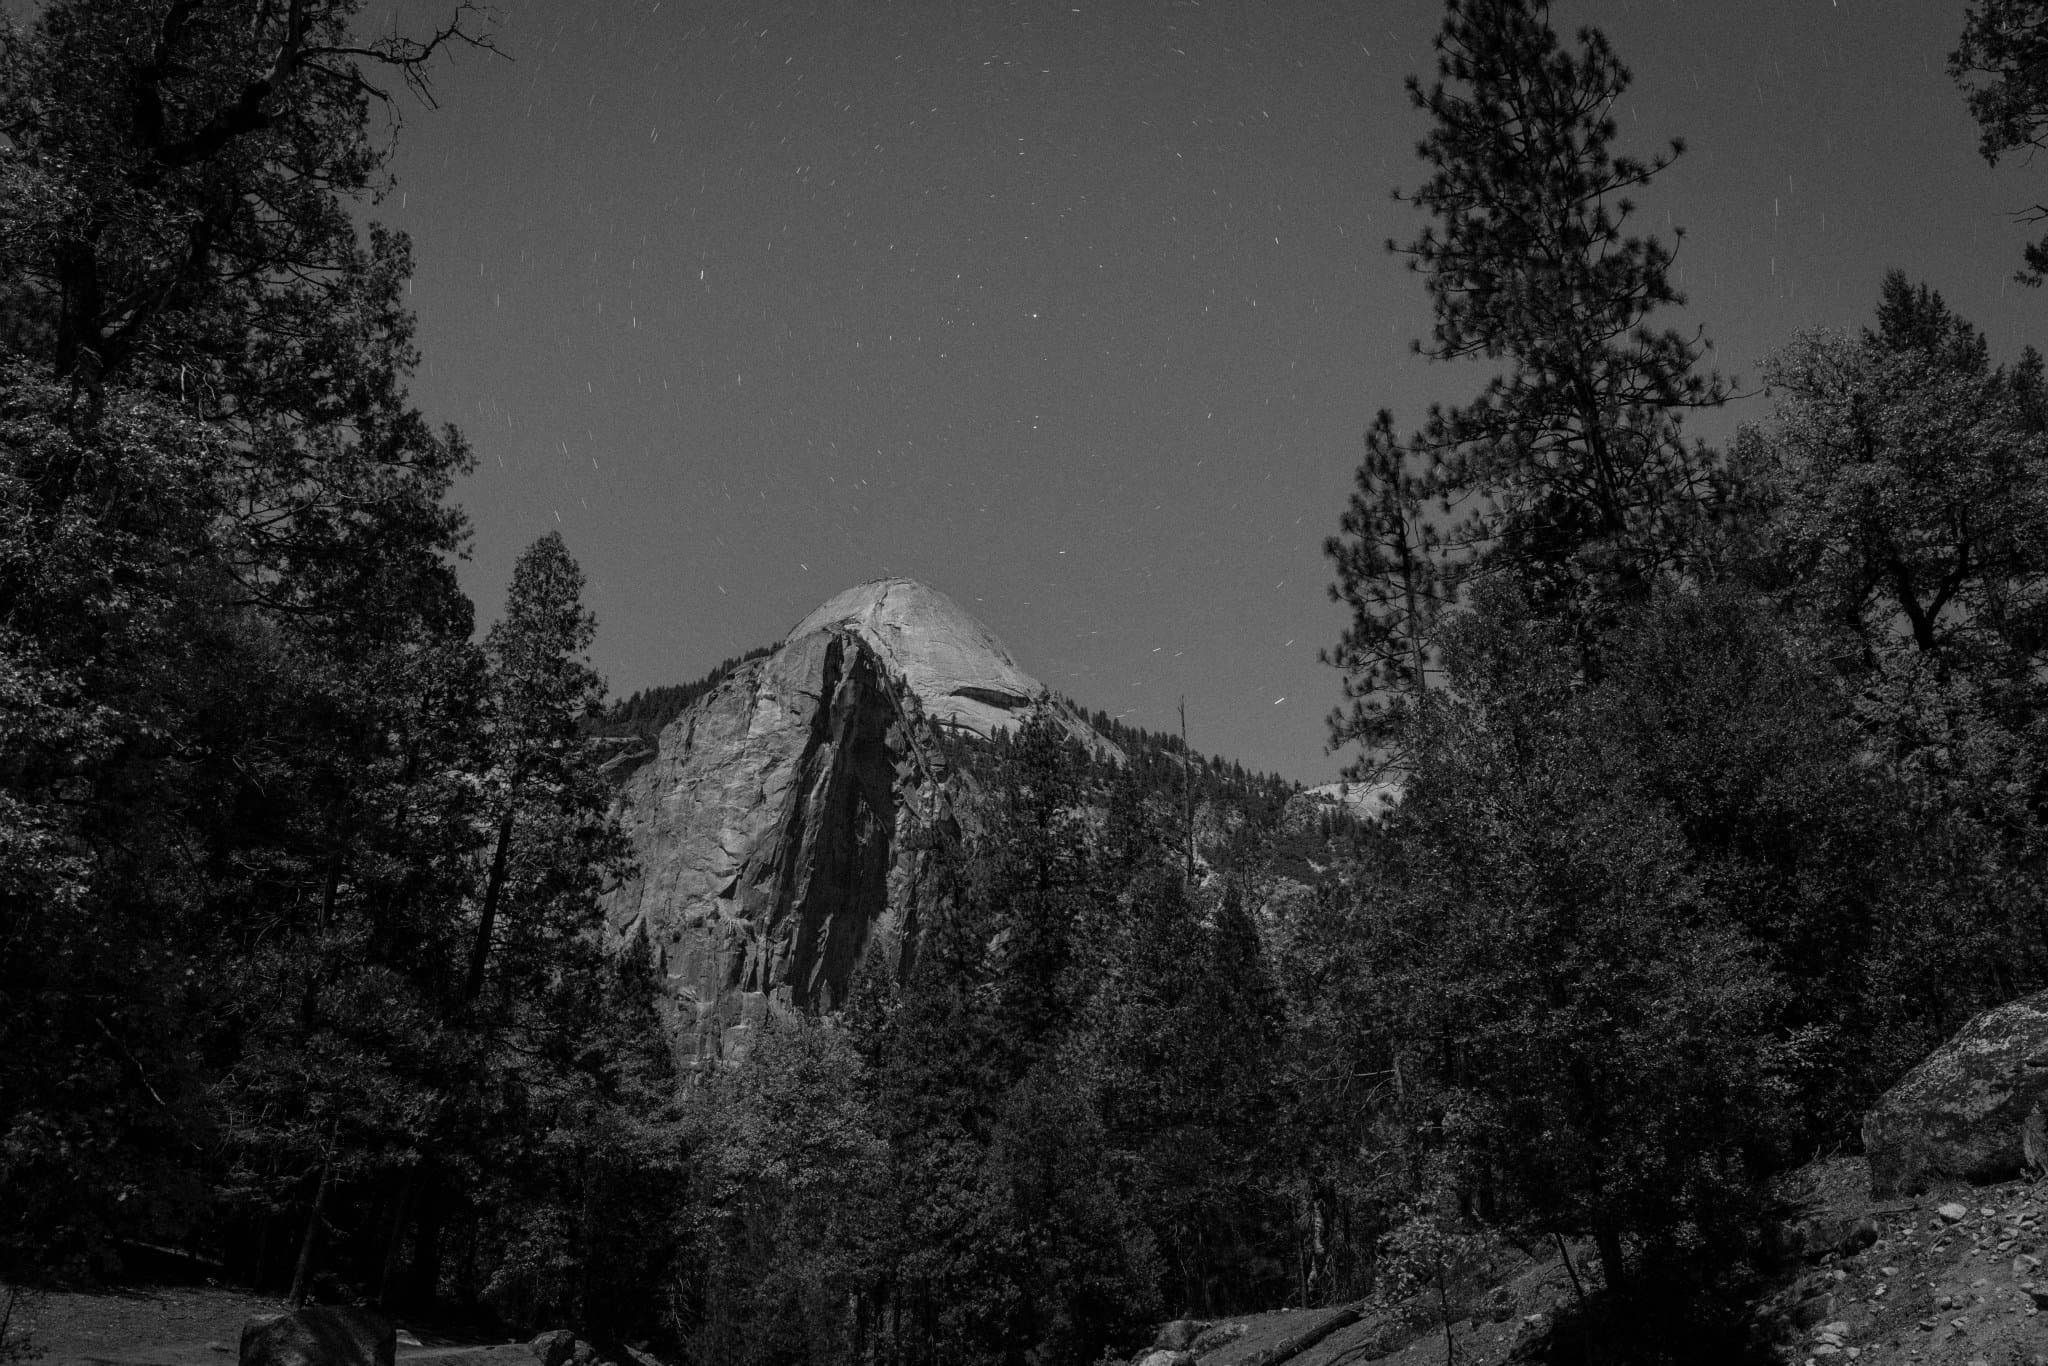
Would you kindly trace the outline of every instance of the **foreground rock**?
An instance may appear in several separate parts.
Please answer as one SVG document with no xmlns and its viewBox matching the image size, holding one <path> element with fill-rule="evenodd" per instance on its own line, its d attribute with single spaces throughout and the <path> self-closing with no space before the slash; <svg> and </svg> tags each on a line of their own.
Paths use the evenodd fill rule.
<svg viewBox="0 0 2048 1366">
<path fill-rule="evenodd" d="M 1887 1092 L 1866 1117 L 1861 1130 L 1874 1197 L 1915 1194 L 1944 1179 L 1980 1184 L 2011 1179 L 2029 1167 L 2029 1147 L 2038 1147 L 2043 1101 L 2048 1098 L 2048 993 L 2038 993 L 1979 1015 Z"/>
<path fill-rule="evenodd" d="M 610 927 L 625 944 L 644 936 L 668 984 L 677 1032 L 694 1066 L 738 1061 L 772 1010 L 826 1011 L 842 1005 L 856 967 L 872 956 L 881 970 L 897 972 L 914 938 L 931 840 L 953 823 L 953 791 L 939 738 L 947 730 L 985 737 L 1019 724 L 1041 701 L 1076 736 L 1094 734 L 1014 663 L 989 631 L 942 594 L 905 580 L 884 580 L 842 593 L 806 618 L 773 653 L 742 665 L 662 731 L 656 755 L 625 778 L 618 801 L 639 871 L 605 901 Z"/>
<path fill-rule="evenodd" d="M 573 1331 L 566 1329 L 543 1331 L 532 1339 L 528 1346 L 530 1353 L 541 1366 L 615 1366 L 599 1348 L 576 1337 Z"/>
<path fill-rule="evenodd" d="M 243 1327 L 239 1347 L 239 1366 L 395 1366 L 397 1328 L 375 1310 L 359 1307 L 307 1306 L 291 1312 L 250 1318 Z"/>
</svg>

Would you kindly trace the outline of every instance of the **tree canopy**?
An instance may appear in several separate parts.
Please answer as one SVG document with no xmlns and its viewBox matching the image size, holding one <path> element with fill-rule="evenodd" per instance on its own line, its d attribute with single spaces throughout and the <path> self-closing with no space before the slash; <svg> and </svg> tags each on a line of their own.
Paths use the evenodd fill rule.
<svg viewBox="0 0 2048 1366">
<path fill-rule="evenodd" d="M 1949 72 L 1964 90 L 1967 103 L 1980 131 L 1979 152 L 1993 166 L 2011 152 L 2048 146 L 2048 52 L 2048 8 L 2038 0 L 1977 0 L 1966 12 L 1964 29 L 1957 48 L 1949 55 Z M 2048 238 L 2029 244 L 2023 251 L 2024 266 L 2015 277 L 2024 283 L 2037 286 L 2048 272 Z M 2038 204 L 2020 215 L 2029 222 L 2048 217 L 2048 208 Z"/>
</svg>

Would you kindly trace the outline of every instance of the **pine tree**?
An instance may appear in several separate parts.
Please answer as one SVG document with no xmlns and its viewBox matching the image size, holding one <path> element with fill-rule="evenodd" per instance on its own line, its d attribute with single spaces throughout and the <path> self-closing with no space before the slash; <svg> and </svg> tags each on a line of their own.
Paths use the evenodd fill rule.
<svg viewBox="0 0 2048 1366">
<path fill-rule="evenodd" d="M 386 150 L 368 135 L 370 104 L 392 104 L 377 75 L 424 91 L 432 58 L 452 42 L 487 44 L 473 29 L 473 5 L 457 2 L 449 25 L 423 40 L 390 30 L 366 39 L 352 32 L 360 0 L 297 0 L 289 4 L 252 4 L 244 0 L 178 0 L 149 4 L 61 0 L 39 7 L 26 40 L 9 36 L 0 115 L 9 143 L 0 171 L 10 191 L 0 214 L 0 274 L 54 374 L 88 386 L 137 381 L 199 398 L 210 414 L 261 418 L 350 352 L 357 284 L 365 274 L 402 268 L 403 243 L 387 236 L 363 252 L 347 204 L 375 186 Z"/>
<path fill-rule="evenodd" d="M 1368 779 L 1400 766 L 1399 737 L 1405 721 L 1425 697 L 1441 620 L 1449 605 L 1441 532 L 1428 518 L 1428 471 L 1413 468 L 1412 453 L 1395 438 L 1392 413 L 1382 410 L 1366 436 L 1367 450 L 1337 536 L 1326 539 L 1324 549 L 1338 573 L 1329 595 L 1348 608 L 1352 617 L 1335 650 L 1321 651 L 1321 661 L 1340 668 L 1349 711 L 1339 709 L 1328 718 L 1333 748 L 1360 742 L 1369 752 L 1345 773 L 1347 778 Z"/>
<path fill-rule="evenodd" d="M 1575 50 L 1561 45 L 1549 21 L 1547 0 L 1451 0 L 1438 38 L 1436 83 L 1409 82 L 1410 97 L 1432 124 L 1418 151 L 1433 173 L 1409 198 L 1436 219 L 1408 244 L 1387 243 L 1423 276 L 1436 314 L 1432 335 L 1416 349 L 1435 360 L 1480 359 L 1499 368 L 1478 398 L 1460 407 L 1433 406 L 1418 433 L 1397 442 L 1389 416 L 1375 421 L 1341 533 L 1325 547 L 1337 565 L 1336 598 L 1351 607 L 1354 621 L 1330 659 L 1345 671 L 1353 709 L 1332 716 L 1332 743 L 1385 743 L 1397 702 L 1426 679 L 1435 622 L 1477 576 L 1509 575 L 1537 610 L 1594 628 L 1621 604 L 1641 599 L 1658 576 L 1687 565 L 1700 514 L 1715 495 L 1713 461 L 1679 432 L 1682 412 L 1723 400 L 1724 382 L 1698 370 L 1699 340 L 1649 325 L 1655 311 L 1684 302 L 1669 278 L 1673 253 L 1653 237 L 1630 234 L 1631 192 L 1647 184 L 1683 150 L 1679 142 L 1648 160 L 1613 153 L 1614 109 L 1631 77 L 1597 29 L 1581 30 Z"/>
<path fill-rule="evenodd" d="M 490 668 L 490 767 L 487 785 L 491 824 L 490 851 L 463 991 L 465 1001 L 474 1002 L 481 994 L 508 887 L 520 872 L 531 909 L 541 910 L 557 891 L 588 891 L 574 884 L 588 878 L 601 853 L 589 848 L 563 865 L 554 863 L 552 842 L 603 834 L 602 814 L 609 800 L 599 785 L 581 726 L 601 705 L 605 686 L 584 658 L 597 630 L 594 617 L 582 606 L 583 576 L 558 533 L 552 531 L 529 546 L 516 562 L 505 611 L 486 637 L 485 652 Z M 540 855 L 515 869 L 523 832 L 525 846 Z M 552 885 L 566 876 L 568 888 Z"/>
</svg>

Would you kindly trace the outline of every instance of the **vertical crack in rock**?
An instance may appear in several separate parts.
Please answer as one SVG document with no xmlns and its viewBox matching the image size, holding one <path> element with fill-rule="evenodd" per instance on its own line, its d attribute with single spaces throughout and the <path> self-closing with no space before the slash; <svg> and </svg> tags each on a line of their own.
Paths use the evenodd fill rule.
<svg viewBox="0 0 2048 1366">
<path fill-rule="evenodd" d="M 920 742 L 876 654 L 856 635 L 828 629 L 808 634 L 736 672 L 662 732 L 656 758 L 626 777 L 618 801 L 638 863 L 637 875 L 607 896 L 607 922 L 622 942 L 644 930 L 672 994 L 672 1019 L 686 1054 L 699 1065 L 741 1056 L 771 1009 L 830 1010 L 838 1007 L 877 926 L 900 920 L 904 898 L 915 894 L 917 853 L 902 836 L 922 806 L 928 765 L 903 761 Z M 900 949 L 902 935 L 891 932 L 888 945 Z"/>
<path fill-rule="evenodd" d="M 897 800 L 892 736 L 894 713 L 886 694 L 888 684 L 859 640 L 834 635 L 826 649 L 819 704 L 813 714 L 806 749 L 798 761 L 792 801 L 761 890 L 773 899 L 759 914 L 770 950 L 760 976 L 741 988 L 769 993 L 802 1010 L 837 1008 L 872 927 L 886 909 Z"/>
</svg>

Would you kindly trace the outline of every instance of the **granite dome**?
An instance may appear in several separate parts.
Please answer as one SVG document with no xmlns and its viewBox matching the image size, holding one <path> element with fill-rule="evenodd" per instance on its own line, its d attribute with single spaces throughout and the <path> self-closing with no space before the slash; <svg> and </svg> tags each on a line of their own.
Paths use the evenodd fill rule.
<svg viewBox="0 0 2048 1366">
<path fill-rule="evenodd" d="M 999 729 L 1017 727 L 1030 705 L 1046 696 L 1046 687 L 1020 668 L 996 636 L 950 597 L 913 579 L 889 578 L 863 583 L 837 594 L 812 612 L 790 632 L 784 646 L 820 631 L 851 631 L 859 635 L 918 698 L 927 717 L 941 725 L 989 738 Z"/>
</svg>

